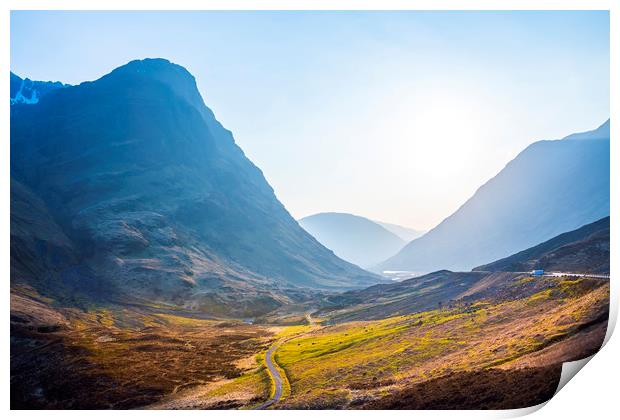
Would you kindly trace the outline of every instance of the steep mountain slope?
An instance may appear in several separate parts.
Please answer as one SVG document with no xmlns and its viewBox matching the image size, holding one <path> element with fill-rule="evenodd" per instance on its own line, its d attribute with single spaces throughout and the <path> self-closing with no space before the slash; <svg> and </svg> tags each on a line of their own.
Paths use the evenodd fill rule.
<svg viewBox="0 0 620 420">
<path fill-rule="evenodd" d="M 375 223 L 379 224 L 387 230 L 393 233 L 405 241 L 409 242 L 423 235 L 425 231 L 410 228 L 390 223 L 375 221 Z"/>
<path fill-rule="evenodd" d="M 476 267 L 474 271 L 527 271 L 540 268 L 549 271 L 598 274 L 609 273 L 610 265 L 610 218 L 606 217 L 593 223 L 584 226 L 573 231 L 562 234 L 536 246 L 486 265 Z"/>
<path fill-rule="evenodd" d="M 362 267 L 369 267 L 382 261 L 396 253 L 405 245 L 405 241 L 379 224 L 363 217 L 350 214 L 329 212 L 312 215 L 299 220 L 299 224 L 322 244 L 333 251 L 337 256 Z"/>
<path fill-rule="evenodd" d="M 51 91 L 68 86 L 60 82 L 55 82 L 33 81 L 27 78 L 23 79 L 11 72 L 10 75 L 10 101 L 11 105 L 16 104 L 34 104 L 38 103 L 41 97 Z"/>
<path fill-rule="evenodd" d="M 375 267 L 376 270 L 401 270 L 428 272 L 443 268 L 454 270 L 469 270 L 475 266 L 507 256 L 609 215 L 610 159 L 609 120 L 596 130 L 567 137 L 559 141 L 541 141 L 531 144 L 514 159 L 497 175 L 477 190 L 475 194 L 454 213 L 429 232 L 405 246 L 398 254 Z"/>
<path fill-rule="evenodd" d="M 11 180 L 11 214 L 10 219 L 11 227 L 10 231 L 11 249 L 11 278 L 20 278 L 45 290 L 45 285 L 61 272 L 77 263 L 77 252 L 74 245 L 55 222 L 43 201 L 38 198 L 26 187 L 17 181 Z"/>
<path fill-rule="evenodd" d="M 49 92 L 35 105 L 12 105 L 11 110 L 11 177 L 30 191 L 30 199 L 44 204 L 45 210 L 77 253 L 72 270 L 91 273 L 127 299 L 142 299 L 160 301 L 209 312 L 238 315 L 261 313 L 303 293 L 304 289 L 341 290 L 377 283 L 379 278 L 339 259 L 303 230 L 280 203 L 259 169 L 250 162 L 235 143 L 231 133 L 216 120 L 211 110 L 204 105 L 193 76 L 182 67 L 160 58 L 129 62 L 98 80 Z M 45 249 L 29 247 L 31 259 L 48 256 Z M 12 205 L 12 219 L 22 217 L 22 207 Z M 85 288 L 92 276 L 78 276 Z M 20 254 L 22 247 L 17 242 L 11 253 Z M 15 275 L 11 282 L 22 282 L 26 277 Z"/>
</svg>

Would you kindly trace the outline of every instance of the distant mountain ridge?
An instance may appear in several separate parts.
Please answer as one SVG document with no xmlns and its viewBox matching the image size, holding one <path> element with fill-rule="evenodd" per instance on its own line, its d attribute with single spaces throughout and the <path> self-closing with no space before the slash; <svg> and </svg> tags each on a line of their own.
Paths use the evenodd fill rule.
<svg viewBox="0 0 620 420">
<path fill-rule="evenodd" d="M 11 107 L 11 165 L 12 193 L 20 200 L 11 203 L 11 282 L 34 284 L 68 300 L 76 290 L 93 291 L 102 299 L 111 294 L 117 299 L 162 302 L 216 315 L 255 316 L 318 290 L 347 290 L 380 282 L 381 278 L 340 259 L 303 230 L 277 199 L 262 173 L 235 143 L 231 133 L 219 123 L 198 92 L 194 77 L 184 68 L 163 59 L 135 60 L 92 82 L 48 91 L 37 104 L 17 103 Z M 41 220 L 45 227 L 39 235 L 28 220 Z"/>
<path fill-rule="evenodd" d="M 608 274 L 610 269 L 610 218 L 606 217 L 593 223 L 583 226 L 578 229 L 564 233 L 536 246 L 494 262 L 474 268 L 475 271 L 503 271 L 522 272 L 537 269 L 543 269 L 547 271 L 553 271 L 594 274 Z"/>
<path fill-rule="evenodd" d="M 609 120 L 595 130 L 572 135 L 556 141 L 541 141 L 531 144 L 494 177 L 478 189 L 474 195 L 454 213 L 424 235 L 408 244 L 396 255 L 375 267 L 376 271 L 389 270 L 406 270 L 420 272 L 431 272 L 439 269 L 466 270 L 502 258 L 609 215 L 610 161 Z"/>
<path fill-rule="evenodd" d="M 399 251 L 406 242 L 401 238 L 378 223 L 363 217 L 345 213 L 328 212 L 312 215 L 298 220 L 301 226 L 321 243 L 341 258 L 362 267 L 370 267 Z"/>
<path fill-rule="evenodd" d="M 402 239 L 406 242 L 408 242 L 421 236 L 426 232 L 422 230 L 418 230 L 403 226 L 395 224 L 378 221 L 374 221 L 383 227 L 387 230 L 393 233 Z"/>
<path fill-rule="evenodd" d="M 12 72 L 10 74 L 10 101 L 11 105 L 16 104 L 35 104 L 39 102 L 40 98 L 49 92 L 57 89 L 70 86 L 59 82 L 53 82 L 33 81 L 27 78 L 23 79 Z"/>
</svg>

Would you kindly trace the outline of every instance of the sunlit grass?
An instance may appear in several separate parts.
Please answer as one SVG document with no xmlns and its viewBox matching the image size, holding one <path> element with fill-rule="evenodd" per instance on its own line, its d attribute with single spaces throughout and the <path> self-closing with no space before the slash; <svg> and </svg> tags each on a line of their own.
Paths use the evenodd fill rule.
<svg viewBox="0 0 620 420">
<path fill-rule="evenodd" d="M 187 317 L 169 314 L 157 313 L 155 316 L 175 325 L 190 327 L 211 326 L 215 325 L 219 321 L 200 319 Z"/>
<path fill-rule="evenodd" d="M 404 380 L 410 381 L 424 380 L 458 370 L 463 371 L 501 365 L 542 349 L 574 333 L 576 326 L 589 316 L 595 306 L 603 302 L 608 294 L 608 286 L 596 287 L 582 279 L 568 280 L 559 279 L 542 284 L 543 289 L 529 296 L 501 302 L 480 301 L 403 316 L 397 316 L 377 321 L 353 322 L 314 329 L 282 344 L 276 355 L 276 360 L 286 371 L 291 383 L 293 400 L 304 401 L 318 397 L 313 389 L 328 392 L 339 389 L 381 389 Z M 521 280 L 518 286 L 531 282 Z"/>
</svg>

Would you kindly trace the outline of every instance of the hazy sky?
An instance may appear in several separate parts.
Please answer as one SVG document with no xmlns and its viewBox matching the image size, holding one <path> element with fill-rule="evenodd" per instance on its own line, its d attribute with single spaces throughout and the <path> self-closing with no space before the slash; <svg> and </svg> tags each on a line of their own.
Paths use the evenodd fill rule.
<svg viewBox="0 0 620 420">
<path fill-rule="evenodd" d="M 574 132 L 596 128 L 609 117 L 609 16 L 607 12 L 11 12 L 11 69 L 20 76 L 40 80 L 58 80 L 72 84 L 94 79 L 135 58 L 163 57 L 182 65 L 194 74 L 206 103 L 235 137 L 248 156 L 262 169 L 280 199 L 296 219 L 322 211 L 342 211 L 417 228 L 430 228 L 452 213 L 523 148 L 534 140 L 559 138 Z"/>
</svg>

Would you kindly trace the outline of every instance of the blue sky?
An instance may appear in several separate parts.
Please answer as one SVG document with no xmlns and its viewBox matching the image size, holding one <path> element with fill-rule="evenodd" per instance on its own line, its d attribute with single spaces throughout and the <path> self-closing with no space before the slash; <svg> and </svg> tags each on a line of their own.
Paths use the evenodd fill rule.
<svg viewBox="0 0 620 420">
<path fill-rule="evenodd" d="M 581 11 L 483 12 L 74 12 L 11 12 L 11 69 L 20 76 L 40 80 L 57 80 L 73 84 L 97 78 L 135 58 L 164 57 L 184 66 L 195 75 L 204 100 L 252 160 L 261 168 L 282 202 L 296 218 L 323 211 L 342 211 L 417 228 L 431 228 L 450 214 L 529 143 L 536 140 L 560 138 L 571 133 L 595 128 L 609 117 L 609 13 Z"/>
</svg>

